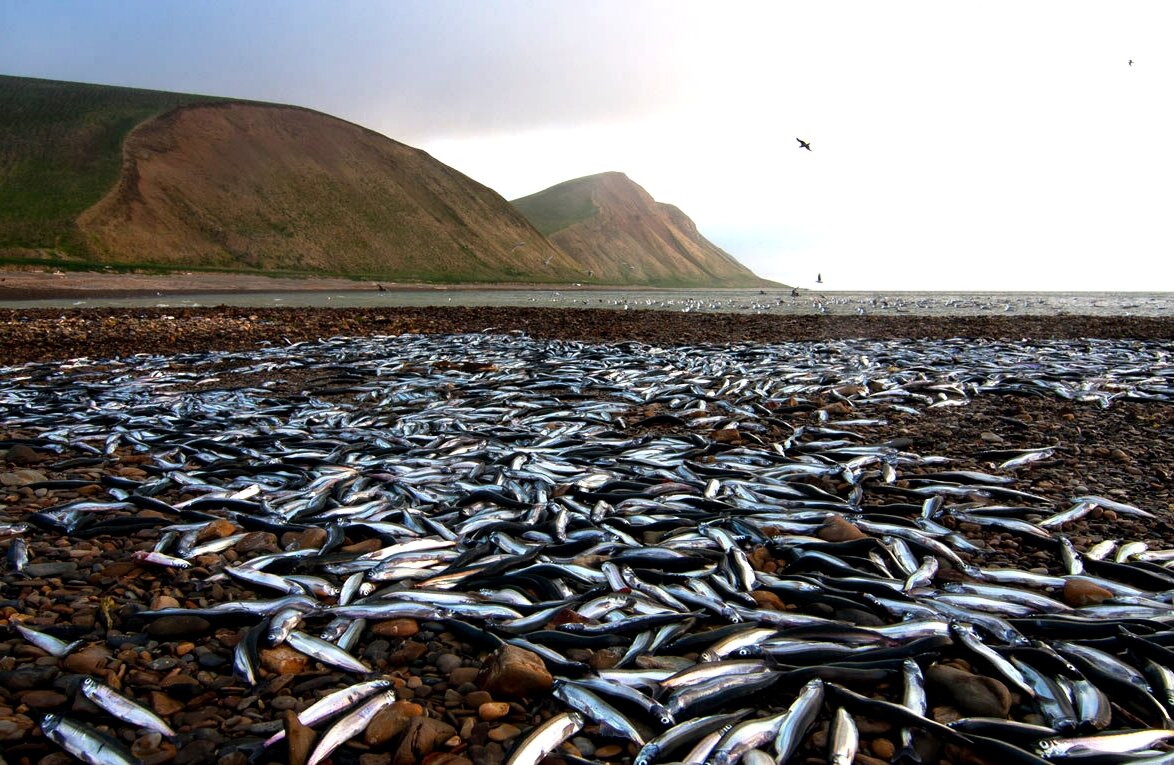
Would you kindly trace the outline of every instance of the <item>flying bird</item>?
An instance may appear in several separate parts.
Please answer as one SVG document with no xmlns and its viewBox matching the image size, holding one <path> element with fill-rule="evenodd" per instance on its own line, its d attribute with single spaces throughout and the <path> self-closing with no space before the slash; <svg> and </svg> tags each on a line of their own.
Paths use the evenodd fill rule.
<svg viewBox="0 0 1174 765">
<path fill-rule="evenodd" d="M 809 151 L 812 151 L 810 143 L 799 138 L 796 138 L 800 145 L 800 147 Z"/>
<path fill-rule="evenodd" d="M 1133 61 L 1131 58 L 1128 62 L 1128 65 L 1131 66 L 1132 66 L 1134 62 Z"/>
</svg>

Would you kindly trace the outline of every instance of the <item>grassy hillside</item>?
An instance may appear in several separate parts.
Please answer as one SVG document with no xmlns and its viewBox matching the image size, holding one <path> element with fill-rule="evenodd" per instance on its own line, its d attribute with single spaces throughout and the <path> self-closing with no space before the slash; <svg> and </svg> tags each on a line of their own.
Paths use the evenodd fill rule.
<svg viewBox="0 0 1174 765">
<path fill-rule="evenodd" d="M 84 255 L 85 248 L 74 220 L 80 213 L 100 200 L 118 179 L 122 163 L 122 142 L 136 125 L 181 105 L 220 100 L 205 96 L 5 76 L 0 76 L 0 249 L 54 249 L 70 255 Z"/>
<path fill-rule="evenodd" d="M 582 178 L 563 182 L 547 189 L 510 202 L 545 236 L 549 236 L 574 224 L 591 219 L 599 212 L 592 198 L 593 184 Z"/>
<path fill-rule="evenodd" d="M 646 191 L 622 173 L 608 172 L 567 181 L 512 202 L 552 242 L 582 266 L 591 278 L 608 283 L 645 284 L 668 287 L 761 287 L 777 285 L 758 277 L 723 250 L 701 236 L 692 220 L 676 207 L 656 202 Z"/>
<path fill-rule="evenodd" d="M 340 275 L 389 280 L 440 282 L 486 282 L 519 281 L 556 283 L 583 280 L 574 260 L 557 250 L 498 194 L 417 149 L 329 115 L 295 107 L 227 102 L 184 106 L 139 125 L 125 140 L 123 172 L 110 192 L 77 219 L 93 257 L 110 264 L 150 263 L 154 266 Z"/>
<path fill-rule="evenodd" d="M 587 280 L 582 269 L 545 239 L 498 194 L 418 150 L 351 123 L 304 108 L 182 94 L 0 76 L 0 264 L 38 263 L 63 268 L 105 267 L 117 270 L 196 270 L 331 275 L 405 281 L 464 282 L 526 281 L 556 283 Z"/>
</svg>

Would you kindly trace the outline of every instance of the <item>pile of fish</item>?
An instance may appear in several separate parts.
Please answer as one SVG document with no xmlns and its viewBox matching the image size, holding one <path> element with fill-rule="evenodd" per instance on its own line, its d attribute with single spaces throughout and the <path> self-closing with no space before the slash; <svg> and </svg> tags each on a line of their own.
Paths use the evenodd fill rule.
<svg viewBox="0 0 1174 765">
<path fill-rule="evenodd" d="M 948 459 L 906 451 L 902 442 L 870 443 L 865 434 L 895 412 L 933 418 L 934 410 L 996 393 L 1060 398 L 1107 408 L 1122 400 L 1168 405 L 1174 398 L 1174 360 L 1169 343 L 1082 340 L 1078 342 L 865 341 L 658 348 L 635 343 L 595 345 L 488 332 L 477 335 L 338 338 L 242 353 L 183 354 L 0 369 L 0 427 L 41 452 L 79 454 L 96 464 L 126 451 L 148 455 L 145 478 L 110 478 L 102 495 L 0 519 L 10 567 L 26 566 L 25 536 L 94 537 L 156 530 L 156 544 L 135 554 L 143 566 L 183 568 L 230 550 L 247 531 L 323 531 L 320 544 L 218 564 L 211 579 L 249 589 L 253 598 L 134 613 L 141 624 L 180 612 L 251 625 L 231 659 L 245 686 L 259 681 L 258 647 L 284 644 L 355 679 L 298 715 L 321 734 L 308 762 L 324 762 L 396 698 L 390 684 L 359 657 L 371 623 L 400 618 L 438 623 L 489 653 L 520 649 L 539 658 L 554 679 L 545 698 L 556 712 L 518 741 L 509 763 L 588 762 L 562 746 L 581 731 L 631 745 L 615 759 L 636 763 L 768 763 L 821 755 L 833 763 L 863 762 L 862 723 L 893 731 L 892 761 L 1174 762 L 1164 743 L 1174 735 L 1174 552 L 1111 542 L 1081 550 L 1064 536 L 1065 525 L 1092 512 L 1151 519 L 1156 509 L 1095 495 L 1055 498 L 1017 488 L 1018 477 L 1054 455 L 1058 444 L 984 453 L 985 471 L 952 469 Z M 120 743 L 102 738 L 96 721 L 49 713 L 39 722 L 43 734 L 86 761 L 133 762 Z M 81 691 L 108 715 L 171 738 L 177 733 L 140 704 L 90 678 Z M 1047 571 L 986 565 L 985 533 L 1009 533 L 1051 556 Z M 59 656 L 77 648 L 23 626 L 24 638 Z M 209 540 L 204 530 L 226 520 L 243 532 Z M 938 720 L 928 710 L 934 695 L 960 712 Z M 378 549 L 349 555 L 341 547 L 373 538 Z M 999 710 L 976 714 L 980 685 Z M 255 745 L 258 758 L 280 746 L 278 735 Z M 1101 595 L 1076 603 L 1074 590 Z"/>
</svg>

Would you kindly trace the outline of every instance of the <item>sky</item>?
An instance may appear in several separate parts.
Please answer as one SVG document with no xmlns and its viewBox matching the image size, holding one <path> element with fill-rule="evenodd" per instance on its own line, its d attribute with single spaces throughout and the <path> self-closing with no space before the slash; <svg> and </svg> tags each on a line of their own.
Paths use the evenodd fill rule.
<svg viewBox="0 0 1174 765">
<path fill-rule="evenodd" d="M 761 276 L 801 287 L 852 290 L 1091 290 L 1174 291 L 1174 10 L 1171 0 L 1072 0 L 713 2 L 641 0 L 271 0 L 142 1 L 0 0 L 0 73 L 246 98 L 301 105 L 343 118 L 419 148 L 512 200 L 582 175 L 621 170 L 659 201 L 675 204 L 694 220 L 701 233 Z"/>
</svg>

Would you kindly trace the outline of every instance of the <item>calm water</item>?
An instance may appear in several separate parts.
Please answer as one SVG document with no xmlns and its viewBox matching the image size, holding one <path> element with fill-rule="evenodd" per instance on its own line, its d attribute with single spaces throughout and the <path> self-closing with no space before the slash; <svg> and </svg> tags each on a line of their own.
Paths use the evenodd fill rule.
<svg viewBox="0 0 1174 765">
<path fill-rule="evenodd" d="M 333 293 L 311 292 L 179 295 L 147 297 L 12 301 L 0 302 L 0 307 L 19 308 L 45 307 L 52 308 L 118 306 L 129 307 L 242 306 L 265 307 L 503 306 L 525 306 L 725 312 L 799 315 L 821 313 L 845 315 L 863 314 L 868 315 L 918 314 L 923 315 L 1033 315 L 1174 316 L 1174 293 L 932 292 L 803 292 L 794 297 L 789 290 L 563 290 L 521 289 L 513 290 L 440 289 L 434 290 L 345 291 Z"/>
</svg>

